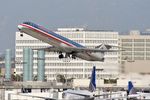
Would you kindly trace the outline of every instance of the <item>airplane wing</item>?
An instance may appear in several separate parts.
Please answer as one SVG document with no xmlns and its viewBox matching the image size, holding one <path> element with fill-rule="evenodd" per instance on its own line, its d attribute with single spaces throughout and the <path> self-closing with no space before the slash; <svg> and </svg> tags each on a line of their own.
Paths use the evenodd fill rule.
<svg viewBox="0 0 150 100">
<path fill-rule="evenodd" d="M 70 52 L 70 53 L 74 53 L 87 52 L 92 52 L 90 53 L 95 52 L 114 52 L 125 51 L 123 50 L 110 50 L 95 48 L 85 48 L 81 47 L 83 48 L 79 47 L 81 48 L 77 47 L 66 47 L 62 48 L 64 49 Z M 45 48 L 41 48 L 33 49 L 34 50 L 44 50 L 50 52 L 61 52 L 59 51 L 64 52 L 66 51 L 64 51 L 59 49 L 53 46 Z"/>
<path fill-rule="evenodd" d="M 128 95 L 128 98 L 139 97 L 143 97 L 150 96 L 150 93 L 143 93 L 137 92 L 139 93 L 135 94 Z"/>
<path fill-rule="evenodd" d="M 35 48 L 32 50 L 42 50 L 50 52 L 57 52 L 61 51 L 57 48 L 53 46 L 48 46 L 50 47 L 42 48 Z"/>
<path fill-rule="evenodd" d="M 42 99 L 47 100 L 58 100 L 58 99 L 46 97 L 38 96 L 30 95 L 26 95 L 20 94 L 18 95 L 25 96 L 38 98 L 44 100 Z"/>
<path fill-rule="evenodd" d="M 69 89 L 67 90 L 62 93 L 67 94 L 72 94 L 86 97 L 91 97 L 89 96 L 94 95 L 92 93 L 86 90 L 73 90 Z"/>
<path fill-rule="evenodd" d="M 122 94 L 120 93 L 103 93 L 99 95 L 94 95 L 94 97 L 105 96 L 117 94 Z"/>
<path fill-rule="evenodd" d="M 117 52 L 121 50 L 109 50 L 96 48 L 86 48 L 72 47 L 66 47 L 66 49 L 70 49 L 71 51 L 78 52 Z"/>
</svg>

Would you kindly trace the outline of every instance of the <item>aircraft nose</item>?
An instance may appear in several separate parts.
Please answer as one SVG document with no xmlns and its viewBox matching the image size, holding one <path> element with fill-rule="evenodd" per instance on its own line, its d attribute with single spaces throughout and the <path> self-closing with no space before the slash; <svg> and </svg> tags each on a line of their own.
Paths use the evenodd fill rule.
<svg viewBox="0 0 150 100">
<path fill-rule="evenodd" d="M 24 27 L 22 25 L 18 25 L 18 29 L 20 30 Z"/>
</svg>

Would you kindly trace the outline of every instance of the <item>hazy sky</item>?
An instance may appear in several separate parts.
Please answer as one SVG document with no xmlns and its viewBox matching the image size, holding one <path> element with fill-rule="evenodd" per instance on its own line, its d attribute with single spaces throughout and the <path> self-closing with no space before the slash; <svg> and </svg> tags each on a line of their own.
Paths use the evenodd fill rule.
<svg viewBox="0 0 150 100">
<path fill-rule="evenodd" d="M 14 51 L 15 45 L 15 33 L 17 30 L 17 25 L 25 21 L 31 21 L 39 24 L 44 26 L 49 29 L 53 30 L 60 27 L 87 27 L 88 29 L 107 30 L 112 30 L 122 32 L 127 32 L 133 29 L 137 29 L 143 31 L 148 28 L 150 28 L 150 0 L 0 0 L 0 52 L 4 53 L 5 49 L 10 48 Z"/>
</svg>

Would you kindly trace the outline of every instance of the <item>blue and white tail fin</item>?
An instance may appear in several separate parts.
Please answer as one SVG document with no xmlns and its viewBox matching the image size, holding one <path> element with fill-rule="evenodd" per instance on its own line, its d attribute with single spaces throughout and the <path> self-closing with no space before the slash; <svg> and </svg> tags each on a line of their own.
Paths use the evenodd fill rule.
<svg viewBox="0 0 150 100">
<path fill-rule="evenodd" d="M 94 65 L 93 68 L 90 81 L 89 87 L 89 91 L 94 92 L 96 89 L 96 67 Z"/>
<path fill-rule="evenodd" d="M 128 91 L 129 95 L 133 94 L 137 94 L 135 89 L 131 81 L 129 81 L 128 84 Z"/>
</svg>

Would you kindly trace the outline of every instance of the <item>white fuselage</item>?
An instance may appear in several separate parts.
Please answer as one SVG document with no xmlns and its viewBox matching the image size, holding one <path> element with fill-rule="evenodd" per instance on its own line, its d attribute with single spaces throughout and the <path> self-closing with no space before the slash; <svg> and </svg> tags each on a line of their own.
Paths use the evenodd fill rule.
<svg viewBox="0 0 150 100">
<path fill-rule="evenodd" d="M 62 36 L 61 37 L 60 39 L 59 37 L 61 35 L 59 35 L 55 33 L 55 35 L 57 35 L 59 36 L 54 36 L 53 34 L 50 34 L 39 29 L 35 27 L 28 25 L 24 24 L 20 24 L 19 26 L 18 24 L 18 27 L 20 31 L 25 33 L 33 37 L 43 41 L 44 42 L 45 42 L 57 48 L 62 52 L 66 53 L 70 53 L 70 50 L 67 48 L 65 47 L 76 47 L 76 45 L 72 44 L 74 43 L 78 45 L 82 47 L 82 48 L 86 48 L 85 47 L 69 39 Z M 78 52 L 74 53 L 75 56 L 82 59 L 90 61 L 104 61 L 104 53 L 102 52 L 95 53 L 85 52 Z M 66 41 L 61 39 L 62 38 L 65 38 L 66 40 Z M 73 42 L 73 43 L 69 43 L 72 42 Z"/>
<path fill-rule="evenodd" d="M 136 94 L 132 94 L 128 95 L 128 98 L 132 98 L 143 99 L 149 97 L 150 97 L 150 93 L 138 93 Z"/>
</svg>

